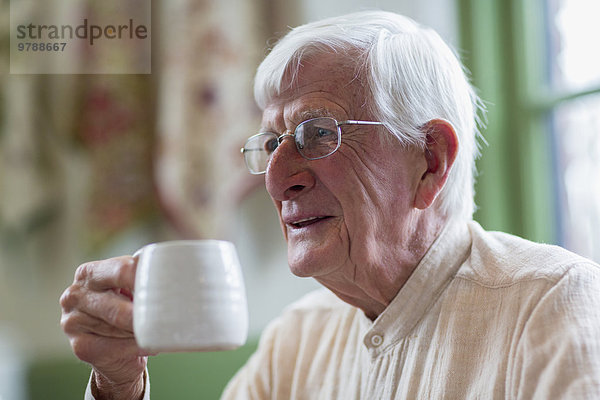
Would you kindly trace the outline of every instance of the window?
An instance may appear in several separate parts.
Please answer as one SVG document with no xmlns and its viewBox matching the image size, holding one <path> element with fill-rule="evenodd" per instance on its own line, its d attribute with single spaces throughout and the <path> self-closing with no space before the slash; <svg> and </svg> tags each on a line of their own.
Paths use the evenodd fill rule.
<svg viewBox="0 0 600 400">
<path fill-rule="evenodd" d="M 546 0 L 547 11 L 548 65 L 549 69 L 548 84 L 553 92 L 564 93 L 564 98 L 551 108 L 552 117 L 550 123 L 555 143 L 556 183 L 558 197 L 559 241 L 568 248 L 594 259 L 600 262 L 600 93 L 595 89 L 600 87 L 600 54 L 597 41 L 600 37 L 600 3 L 596 0 Z"/>
<path fill-rule="evenodd" d="M 600 3 L 596 0 L 458 0 L 460 9 L 462 46 L 466 63 L 472 72 L 475 85 L 480 88 L 483 99 L 489 102 L 489 123 L 485 133 L 490 144 L 479 164 L 480 175 L 477 186 L 477 201 L 481 208 L 476 217 L 486 228 L 504 230 L 538 241 L 557 243 L 600 262 L 600 54 L 596 43 L 600 35 Z"/>
</svg>

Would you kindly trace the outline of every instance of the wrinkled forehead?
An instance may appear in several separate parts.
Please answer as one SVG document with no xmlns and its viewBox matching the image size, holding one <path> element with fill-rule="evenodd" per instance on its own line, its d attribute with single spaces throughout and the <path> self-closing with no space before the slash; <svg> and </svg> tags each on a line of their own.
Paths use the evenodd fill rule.
<svg viewBox="0 0 600 400">
<path fill-rule="evenodd" d="M 294 119 L 308 119 L 320 116 L 340 117 L 339 112 L 341 107 L 347 115 L 351 115 L 359 111 L 368 103 L 368 91 L 362 75 L 357 70 L 355 62 L 349 62 L 347 58 L 331 53 L 322 53 L 305 57 L 297 63 L 296 68 L 289 67 L 283 78 L 280 92 L 272 94 L 263 111 L 263 120 L 272 118 L 273 114 L 284 110 L 288 114 L 294 114 Z"/>
<path fill-rule="evenodd" d="M 362 91 L 366 88 L 364 76 L 364 68 L 357 65 L 357 60 L 346 53 L 331 52 L 312 53 L 304 56 L 295 62 L 291 62 L 287 67 L 283 76 L 280 93 L 272 93 L 271 100 L 290 100 L 314 88 L 314 89 L 333 93 L 352 90 L 353 92 Z"/>
</svg>

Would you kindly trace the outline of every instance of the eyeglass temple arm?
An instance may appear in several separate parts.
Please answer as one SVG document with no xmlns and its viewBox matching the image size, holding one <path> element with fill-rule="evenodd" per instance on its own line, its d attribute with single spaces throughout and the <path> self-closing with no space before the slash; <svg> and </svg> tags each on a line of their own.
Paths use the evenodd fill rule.
<svg viewBox="0 0 600 400">
<path fill-rule="evenodd" d="M 375 121 L 370 121 L 352 120 L 347 120 L 336 123 L 338 126 L 343 125 L 385 125 L 381 122 Z"/>
<path fill-rule="evenodd" d="M 346 121 L 337 122 L 337 126 L 346 125 L 384 125 L 382 122 L 374 121 L 348 120 L 344 120 Z M 289 133 L 285 133 L 279 136 L 278 137 L 278 143 L 281 144 L 281 141 L 287 136 L 293 137 L 294 135 Z M 240 151 L 242 154 L 248 151 L 252 151 L 256 149 L 249 149 L 241 148 Z"/>
</svg>

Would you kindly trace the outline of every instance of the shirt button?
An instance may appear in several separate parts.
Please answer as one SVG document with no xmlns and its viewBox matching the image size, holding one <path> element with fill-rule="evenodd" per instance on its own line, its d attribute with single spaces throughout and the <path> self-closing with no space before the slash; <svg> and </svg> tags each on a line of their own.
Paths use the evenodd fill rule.
<svg viewBox="0 0 600 400">
<path fill-rule="evenodd" d="M 376 334 L 372 336 L 370 340 L 372 345 L 376 347 L 380 346 L 383 342 L 383 337 L 380 335 Z"/>
</svg>

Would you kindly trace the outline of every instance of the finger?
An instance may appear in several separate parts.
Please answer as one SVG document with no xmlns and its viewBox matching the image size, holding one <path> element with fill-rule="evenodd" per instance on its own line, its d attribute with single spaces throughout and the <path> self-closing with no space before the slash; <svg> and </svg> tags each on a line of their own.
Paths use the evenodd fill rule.
<svg viewBox="0 0 600 400">
<path fill-rule="evenodd" d="M 94 292 L 90 291 L 87 295 L 81 298 L 78 309 L 118 329 L 129 332 L 133 332 L 133 303 L 128 299 L 112 291 L 100 292 Z"/>
<path fill-rule="evenodd" d="M 132 331 L 120 329 L 107 323 L 103 320 L 94 317 L 78 310 L 62 315 L 61 322 L 61 326 L 64 332 L 70 337 L 82 334 L 92 334 L 109 338 L 133 338 L 134 336 Z"/>
<path fill-rule="evenodd" d="M 120 295 L 123 296 L 131 301 L 134 299 L 132 291 L 128 289 L 124 288 L 121 288 L 113 290 Z"/>
<path fill-rule="evenodd" d="M 67 288 L 61 297 L 60 302 L 63 310 L 63 314 L 67 315 L 75 311 L 81 312 L 99 320 L 101 320 L 117 329 L 129 332 L 133 332 L 133 303 L 129 298 L 117 293 L 112 290 L 107 290 L 99 292 L 93 291 L 76 283 Z"/>
<path fill-rule="evenodd" d="M 87 263 L 80 266 L 77 270 L 75 276 L 75 281 L 94 290 L 103 290 L 117 288 L 124 288 L 132 291 L 134 289 L 137 260 L 130 256 L 124 256 L 106 260 Z"/>
</svg>

